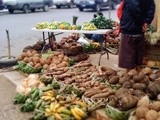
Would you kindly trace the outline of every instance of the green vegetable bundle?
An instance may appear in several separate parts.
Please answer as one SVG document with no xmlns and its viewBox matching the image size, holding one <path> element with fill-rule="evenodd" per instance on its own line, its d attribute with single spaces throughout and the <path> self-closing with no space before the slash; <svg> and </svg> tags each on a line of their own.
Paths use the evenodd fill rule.
<svg viewBox="0 0 160 120">
<path fill-rule="evenodd" d="M 30 74 L 33 73 L 40 73 L 42 69 L 43 68 L 35 68 L 30 65 L 23 62 L 19 61 L 16 69 L 22 71 L 24 73 Z"/>
<path fill-rule="evenodd" d="M 107 104 L 105 111 L 106 109 L 106 114 L 111 118 L 114 120 L 128 120 L 129 117 L 129 113 L 131 112 L 127 111 L 121 111 L 108 105 Z"/>
<path fill-rule="evenodd" d="M 91 22 L 94 23 L 95 26 L 99 29 L 112 29 L 113 25 L 112 24 L 112 20 L 111 19 L 107 19 L 103 16 L 98 16 L 94 18 L 93 18 Z"/>
</svg>

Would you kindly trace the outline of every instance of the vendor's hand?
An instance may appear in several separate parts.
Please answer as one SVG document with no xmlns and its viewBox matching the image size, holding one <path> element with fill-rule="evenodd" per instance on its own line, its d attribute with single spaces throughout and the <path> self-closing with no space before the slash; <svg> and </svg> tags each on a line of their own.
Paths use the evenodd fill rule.
<svg viewBox="0 0 160 120">
<path fill-rule="evenodd" d="M 147 23 L 144 23 L 142 27 L 142 31 L 145 32 L 146 32 L 148 25 Z"/>
</svg>

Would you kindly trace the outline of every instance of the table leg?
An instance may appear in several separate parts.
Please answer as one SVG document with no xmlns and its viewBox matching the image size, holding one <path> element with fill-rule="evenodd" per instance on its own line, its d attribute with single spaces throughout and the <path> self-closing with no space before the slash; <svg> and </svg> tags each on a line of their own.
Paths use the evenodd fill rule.
<svg viewBox="0 0 160 120">
<path fill-rule="evenodd" d="M 45 38 L 45 34 L 46 33 L 42 32 L 43 36 L 43 47 L 41 51 L 41 53 L 43 53 L 45 46 L 46 43 Z"/>
</svg>

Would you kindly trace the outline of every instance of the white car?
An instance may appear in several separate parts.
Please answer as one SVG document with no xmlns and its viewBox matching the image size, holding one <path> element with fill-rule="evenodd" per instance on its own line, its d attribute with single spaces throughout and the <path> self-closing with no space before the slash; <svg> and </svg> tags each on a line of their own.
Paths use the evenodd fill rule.
<svg viewBox="0 0 160 120">
<path fill-rule="evenodd" d="M 51 0 L 4 0 L 4 5 L 6 9 L 8 9 L 9 12 L 12 13 L 15 11 L 13 10 L 20 10 L 25 12 L 23 13 L 28 13 L 29 11 L 30 9 L 32 13 L 33 11 L 34 13 L 35 9 L 43 9 L 43 11 L 47 11 L 49 10 L 49 6 L 50 8 L 53 4 L 53 1 Z"/>
<path fill-rule="evenodd" d="M 57 7 L 55 8 L 61 8 L 61 6 L 67 6 L 68 8 L 72 8 L 75 4 L 74 0 L 53 0 L 53 4 Z"/>
</svg>

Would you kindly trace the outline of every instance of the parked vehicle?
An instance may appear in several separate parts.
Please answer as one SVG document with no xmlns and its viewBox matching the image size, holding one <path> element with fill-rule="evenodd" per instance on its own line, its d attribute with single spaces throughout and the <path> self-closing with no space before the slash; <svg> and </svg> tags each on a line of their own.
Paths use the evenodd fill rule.
<svg viewBox="0 0 160 120">
<path fill-rule="evenodd" d="M 30 9 L 32 13 L 33 11 L 34 13 L 35 9 L 42 9 L 44 9 L 42 10 L 46 12 L 49 11 L 49 7 L 53 5 L 53 1 L 51 0 L 5 0 L 4 3 L 4 4 L 6 8 L 6 10 L 7 8 L 9 12 L 12 13 L 15 11 L 13 10 L 20 10 L 24 12 L 24 13 L 28 13 Z"/>
<path fill-rule="evenodd" d="M 3 10 L 4 9 L 4 5 L 2 0 L 0 0 L 0 10 Z"/>
<path fill-rule="evenodd" d="M 63 6 L 67 6 L 68 8 L 72 8 L 75 4 L 74 0 L 53 0 L 53 2 L 56 7 L 57 8 L 61 8 Z"/>
<path fill-rule="evenodd" d="M 83 11 L 85 9 L 92 9 L 97 12 L 99 11 L 104 7 L 111 7 L 111 9 L 115 9 L 117 4 L 120 3 L 120 0 L 77 0 L 76 3 L 76 5 L 80 11 Z"/>
</svg>

